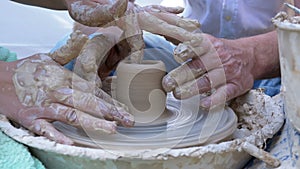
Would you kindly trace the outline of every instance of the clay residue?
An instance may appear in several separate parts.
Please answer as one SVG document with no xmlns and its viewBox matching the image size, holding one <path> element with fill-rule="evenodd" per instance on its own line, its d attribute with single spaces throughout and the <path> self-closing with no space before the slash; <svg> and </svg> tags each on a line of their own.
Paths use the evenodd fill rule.
<svg viewBox="0 0 300 169">
<path fill-rule="evenodd" d="M 78 30 L 76 30 L 70 35 L 70 39 L 68 39 L 67 43 L 52 53 L 50 53 L 50 57 L 53 59 L 57 62 L 63 65 L 68 63 L 69 62 L 73 59 L 77 57 L 82 48 L 88 39 L 88 37 Z"/>
<path fill-rule="evenodd" d="M 27 59 L 20 63 L 15 71 L 16 72 L 14 76 L 13 75 L 13 80 L 16 90 L 17 95 L 21 103 L 26 106 L 41 106 L 47 99 L 47 97 L 45 91 L 41 90 L 42 86 L 41 81 L 40 83 L 38 77 L 44 77 L 42 76 L 46 74 L 46 71 L 48 71 L 54 74 L 62 74 L 64 73 L 62 69 L 57 69 L 52 67 L 54 66 L 50 65 L 46 65 L 46 63 L 43 68 L 39 66 L 42 63 L 50 59 L 50 57 L 45 57 L 46 59 L 27 60 Z M 45 82 L 51 88 L 59 84 L 66 84 L 65 79 L 49 78 L 48 77 L 46 81 Z"/>
<path fill-rule="evenodd" d="M 190 167 L 203 168 L 241 168 L 250 158 L 248 154 L 241 150 L 243 143 L 248 142 L 260 147 L 266 140 L 276 133 L 283 123 L 283 113 L 282 108 L 279 103 L 282 97 L 277 97 L 279 101 L 269 97 L 258 91 L 252 91 L 247 94 L 236 99 L 231 105 L 241 119 L 239 125 L 243 127 L 238 130 L 244 129 L 250 133 L 245 132 L 243 137 L 240 135 L 233 140 L 224 142 L 217 144 L 211 144 L 204 146 L 198 146 L 186 148 L 172 149 L 167 148 L 135 150 L 107 150 L 92 148 L 88 148 L 73 146 L 58 144 L 43 137 L 34 137 L 26 130 L 14 128 L 6 119 L 0 116 L 0 128 L 7 134 L 20 142 L 29 146 L 34 149 L 35 154 L 40 158 L 54 159 L 51 164 L 57 163 L 68 166 L 79 160 L 84 159 L 85 163 L 79 163 L 82 165 L 106 163 L 102 165 L 114 165 L 128 163 L 129 168 L 137 164 L 153 164 L 150 166 L 156 166 L 160 164 L 166 167 L 169 163 L 172 168 L 179 168 L 173 166 L 180 163 L 186 168 Z M 92 160 L 88 164 L 86 160 Z"/>
<path fill-rule="evenodd" d="M 280 12 L 271 20 L 275 23 L 281 22 L 295 24 L 300 24 L 300 16 L 290 16 L 285 12 Z"/>
<path fill-rule="evenodd" d="M 282 107 L 279 105 L 283 103 L 276 103 L 270 96 L 266 96 L 259 90 L 255 92 L 252 90 L 249 94 L 239 97 L 232 102 L 230 106 L 237 114 L 239 119 L 238 124 L 238 129 L 233 137 L 238 138 L 243 138 L 247 137 L 247 142 L 251 143 L 260 147 L 260 148 L 264 148 L 265 143 L 267 139 L 272 138 L 275 133 L 280 129 L 283 124 L 284 120 L 284 114 L 276 114 L 277 111 L 283 112 Z M 264 134 L 264 138 L 260 137 Z"/>
<path fill-rule="evenodd" d="M 116 1 L 110 1 L 105 4 L 97 3 L 86 4 L 86 2 L 80 1 L 76 1 L 71 4 L 70 5 L 71 10 L 70 14 L 74 20 L 75 20 L 82 24 L 89 26 L 95 27 L 99 27 L 104 25 L 122 16 L 125 12 L 127 8 L 127 5 L 128 1 L 122 0 L 118 0 Z"/>
</svg>

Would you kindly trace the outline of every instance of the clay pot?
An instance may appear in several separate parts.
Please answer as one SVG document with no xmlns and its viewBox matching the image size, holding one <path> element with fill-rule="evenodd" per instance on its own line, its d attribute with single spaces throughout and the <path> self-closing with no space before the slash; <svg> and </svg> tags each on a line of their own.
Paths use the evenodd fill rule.
<svg viewBox="0 0 300 169">
<path fill-rule="evenodd" d="M 300 42 L 300 24 L 294 24 L 287 22 L 276 22 L 278 38 L 279 47 L 280 61 L 281 74 L 282 82 L 282 92 L 284 96 L 284 100 L 285 106 L 284 106 L 287 116 L 297 130 L 300 132 L 300 102 L 299 98 L 300 94 L 299 86 L 300 82 L 299 74 L 300 70 L 300 50 L 299 46 Z"/>
<path fill-rule="evenodd" d="M 165 66 L 162 61 L 154 60 L 145 60 L 140 64 L 132 63 L 129 61 L 124 61 L 120 63 L 117 68 L 116 94 L 116 99 L 127 105 L 130 111 L 135 117 L 136 125 L 140 125 L 150 123 L 154 121 L 160 117 L 165 111 L 166 101 L 166 94 L 162 87 L 162 79 L 166 72 Z"/>
</svg>

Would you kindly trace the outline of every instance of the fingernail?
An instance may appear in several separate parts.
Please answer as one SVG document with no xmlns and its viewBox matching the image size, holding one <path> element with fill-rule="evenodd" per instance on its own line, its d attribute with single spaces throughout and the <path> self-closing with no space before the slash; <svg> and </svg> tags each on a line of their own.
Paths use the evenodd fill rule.
<svg viewBox="0 0 300 169">
<path fill-rule="evenodd" d="M 134 116 L 128 113 L 124 115 L 122 121 L 122 125 L 126 127 L 130 127 L 134 126 L 135 122 L 134 120 Z"/>
<path fill-rule="evenodd" d="M 167 75 L 163 78 L 163 87 L 166 92 L 170 92 L 171 91 L 176 87 L 176 83 L 174 79 L 171 77 Z"/>
<path fill-rule="evenodd" d="M 151 8 L 152 13 L 153 12 L 157 12 L 155 13 L 161 12 L 161 10 L 155 8 Z"/>
<path fill-rule="evenodd" d="M 210 108 L 211 102 L 209 99 L 204 99 L 206 100 L 202 100 L 200 103 L 200 107 L 206 110 Z"/>
<path fill-rule="evenodd" d="M 102 131 L 106 133 L 112 134 L 116 133 L 116 127 L 117 125 L 115 121 L 107 121 L 105 122 L 101 121 L 97 121 L 99 122 L 94 122 L 93 126 L 92 127 L 93 131 L 94 130 Z"/>
<path fill-rule="evenodd" d="M 67 121 L 71 122 L 72 123 L 76 121 L 77 119 L 77 114 L 75 110 L 72 111 L 67 114 Z"/>
<path fill-rule="evenodd" d="M 182 90 L 178 88 L 176 88 L 173 94 L 175 95 L 173 96 L 177 99 L 180 99 L 182 95 Z"/>
<path fill-rule="evenodd" d="M 123 124 L 123 126 L 128 127 L 133 127 L 135 123 L 133 120 L 129 119 L 124 119 Z"/>
</svg>

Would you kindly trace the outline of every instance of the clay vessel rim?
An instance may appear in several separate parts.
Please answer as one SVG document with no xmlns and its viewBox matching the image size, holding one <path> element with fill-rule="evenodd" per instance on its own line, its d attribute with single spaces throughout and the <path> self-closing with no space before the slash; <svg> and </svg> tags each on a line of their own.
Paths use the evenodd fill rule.
<svg viewBox="0 0 300 169">
<path fill-rule="evenodd" d="M 300 24 L 291 23 L 289 22 L 284 22 L 276 21 L 275 20 L 274 25 L 280 29 L 284 30 L 295 31 L 300 31 Z"/>
<path fill-rule="evenodd" d="M 163 62 L 158 60 L 143 60 L 142 63 L 138 64 L 136 63 L 132 63 L 129 61 L 124 61 L 120 62 L 117 68 L 117 72 L 121 69 L 126 72 L 131 73 L 135 73 L 140 72 L 146 69 L 148 69 L 142 73 L 149 73 L 156 72 L 160 71 L 165 72 L 165 66 Z"/>
</svg>

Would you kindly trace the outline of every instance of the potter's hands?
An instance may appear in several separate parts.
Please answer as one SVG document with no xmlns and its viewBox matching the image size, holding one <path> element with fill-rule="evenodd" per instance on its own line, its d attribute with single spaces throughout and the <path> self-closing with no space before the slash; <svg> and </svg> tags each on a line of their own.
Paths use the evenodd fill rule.
<svg viewBox="0 0 300 169">
<path fill-rule="evenodd" d="M 176 39 L 182 42 L 181 36 L 187 32 L 191 32 L 199 28 L 200 24 L 195 20 L 187 19 L 182 18 L 176 15 L 177 14 L 182 12 L 184 8 L 178 7 L 173 8 L 169 7 L 165 7 L 158 5 L 153 5 L 141 7 L 133 3 L 129 3 L 127 10 L 122 18 L 115 20 L 114 24 L 120 27 L 124 31 L 124 35 L 129 45 L 131 52 L 129 57 L 132 61 L 136 63 L 140 63 L 143 57 L 144 42 L 142 35 L 142 30 L 148 31 L 155 34 L 159 34 L 168 37 L 172 37 L 172 39 Z"/>
<path fill-rule="evenodd" d="M 72 18 L 76 21 L 85 25 L 90 26 L 101 26 L 106 24 L 112 21 L 116 18 L 121 17 L 125 12 L 127 8 L 128 0 L 52 0 L 48 1 L 42 0 L 11 0 L 17 2 L 24 4 L 43 7 L 45 8 L 63 10 L 67 10 Z"/>
<path fill-rule="evenodd" d="M 253 49 L 248 45 L 252 42 L 243 39 L 233 40 L 218 39 L 206 34 L 205 37 L 200 45 L 191 43 L 188 44 L 184 43 L 179 45 L 175 50 L 176 59 L 183 61 L 190 60 L 181 66 L 172 71 L 163 78 L 163 86 L 167 92 L 173 91 L 176 98 L 184 99 L 198 94 L 211 93 L 208 97 L 204 97 L 199 104 L 202 108 L 207 109 L 211 106 L 223 104 L 227 101 L 240 95 L 251 89 L 255 78 L 254 65 L 256 62 L 254 56 Z"/>
<path fill-rule="evenodd" d="M 1 113 L 3 113 L 10 119 L 18 123 L 39 135 L 43 135 L 58 142 L 68 144 L 73 144 L 72 140 L 68 138 L 54 128 L 51 123 L 53 121 L 60 121 L 77 127 L 81 127 L 87 130 L 98 130 L 103 132 L 112 133 L 116 132 L 116 123 L 120 123 L 124 126 L 133 126 L 133 117 L 128 113 L 123 105 L 114 100 L 101 90 L 72 72 L 65 69 L 51 59 L 48 55 L 42 54 L 38 54 L 19 61 L 8 63 L 1 62 L 1 88 Z"/>
</svg>

